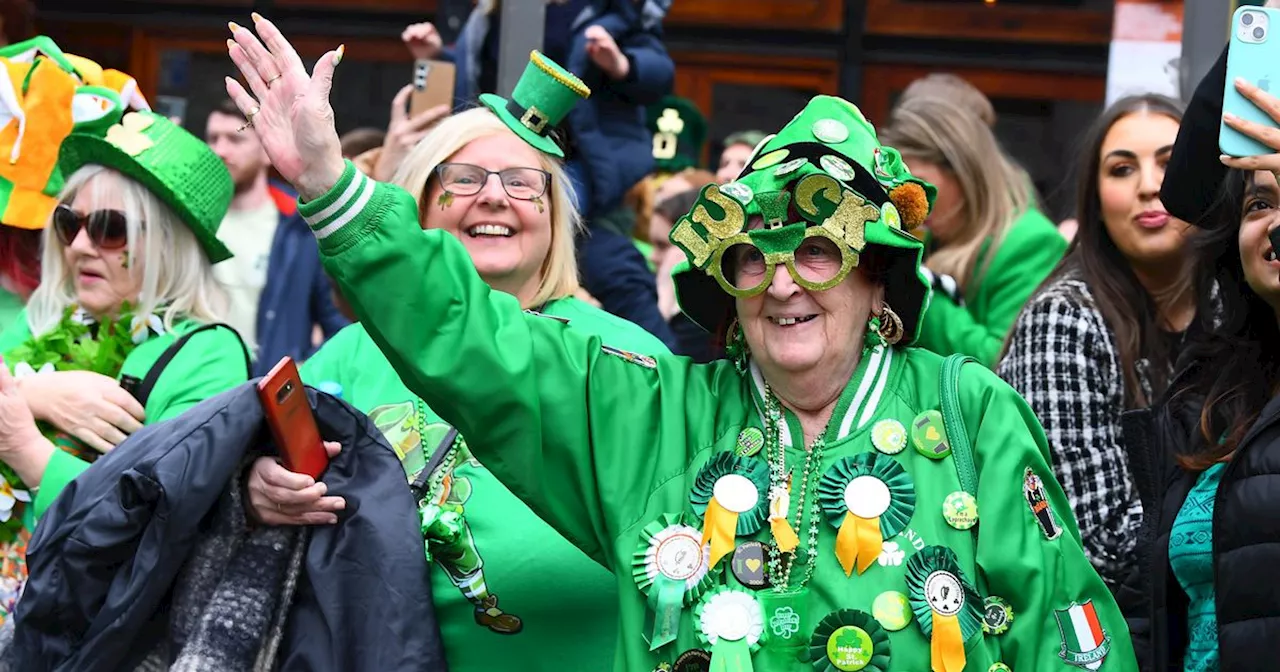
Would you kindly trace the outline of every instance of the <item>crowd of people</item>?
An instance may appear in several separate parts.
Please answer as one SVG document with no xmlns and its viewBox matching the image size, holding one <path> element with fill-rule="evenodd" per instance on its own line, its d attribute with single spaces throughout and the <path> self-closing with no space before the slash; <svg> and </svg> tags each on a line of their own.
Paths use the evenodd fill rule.
<svg viewBox="0 0 1280 672">
<path fill-rule="evenodd" d="M 151 110 L 134 79 L 37 38 L 0 48 L 2 118 L 0 183 L 0 669 L 833 671 L 1269 670 L 1280 634 L 1280 585 L 1266 578 L 1280 559 L 1273 445 L 1280 436 L 1280 263 L 1270 235 L 1280 229 L 1280 130 L 1223 113 L 1226 52 L 1184 104 L 1152 93 L 1109 104 L 1081 142 L 1073 217 L 1059 226 L 1046 215 L 1029 174 L 1000 147 L 993 104 L 964 80 L 941 72 L 912 83 L 877 127 L 845 99 L 817 95 L 783 127 L 729 134 L 716 162 L 704 164 L 708 122 L 690 101 L 671 95 L 674 66 L 661 40 L 665 1 L 550 0 L 544 37 L 510 96 L 494 94 L 501 27 L 494 2 L 479 2 L 453 46 L 429 22 L 405 28 L 408 55 L 458 64 L 453 104 L 408 114 L 409 86 L 394 98 L 387 128 L 337 133 L 329 97 L 345 48 L 325 53 L 309 73 L 287 38 L 266 17 L 229 25 L 227 99 L 206 118 L 203 139 Z M 269 434 L 253 381 L 287 357 L 297 362 L 329 464 L 319 477 L 286 469 Z M 1220 122 L 1276 150 L 1240 159 L 1218 153 Z M 1280 124 L 1280 100 L 1243 79 L 1232 85 Z"/>
</svg>

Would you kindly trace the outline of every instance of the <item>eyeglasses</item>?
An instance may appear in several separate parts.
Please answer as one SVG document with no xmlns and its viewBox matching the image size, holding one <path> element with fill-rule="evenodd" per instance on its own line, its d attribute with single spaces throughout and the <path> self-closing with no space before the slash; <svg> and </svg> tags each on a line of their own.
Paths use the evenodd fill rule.
<svg viewBox="0 0 1280 672">
<path fill-rule="evenodd" d="M 764 291 L 772 281 L 777 265 L 785 265 L 795 283 L 812 291 L 823 291 L 840 283 L 858 263 L 858 253 L 839 244 L 830 231 L 818 226 L 807 228 L 801 241 L 789 252 L 768 254 L 760 249 L 751 234 L 763 238 L 771 232 L 758 231 L 738 234 L 728 239 L 717 260 L 719 273 L 715 274 L 722 287 L 732 295 L 744 298 L 754 296 Z"/>
<path fill-rule="evenodd" d="M 126 247 L 128 240 L 128 220 L 123 212 L 116 210 L 98 210 L 83 214 L 78 213 L 65 205 L 57 205 L 54 211 L 52 221 L 56 235 L 64 246 L 70 246 L 82 228 L 86 230 L 93 245 L 102 250 L 116 250 Z"/>
<path fill-rule="evenodd" d="M 471 196 L 481 192 L 491 175 L 497 175 L 506 194 L 513 199 L 522 200 L 532 200 L 540 197 L 545 193 L 550 180 L 550 174 L 546 171 L 534 168 L 518 167 L 510 168 L 499 171 L 491 171 L 475 165 L 460 163 L 446 163 L 438 165 L 435 171 L 444 190 L 456 196 Z"/>
</svg>

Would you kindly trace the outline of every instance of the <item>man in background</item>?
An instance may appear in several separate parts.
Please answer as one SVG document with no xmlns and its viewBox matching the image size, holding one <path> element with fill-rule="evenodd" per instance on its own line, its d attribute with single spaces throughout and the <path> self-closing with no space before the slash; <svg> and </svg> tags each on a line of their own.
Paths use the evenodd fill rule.
<svg viewBox="0 0 1280 672">
<path fill-rule="evenodd" d="M 285 186 L 268 180 L 269 160 L 254 132 L 240 132 L 247 120 L 229 99 L 219 104 L 209 116 L 206 125 L 206 141 L 227 167 L 234 182 L 235 194 L 217 236 L 235 255 L 214 267 L 215 273 L 228 289 L 231 300 L 228 322 L 251 344 L 256 344 L 255 375 L 264 375 L 285 355 L 301 363 L 319 346 L 317 342 L 329 338 L 348 323 L 333 303 L 328 280 L 322 269 L 314 237 L 296 209 L 296 195 Z M 323 339 L 312 338 L 317 326 Z"/>
</svg>

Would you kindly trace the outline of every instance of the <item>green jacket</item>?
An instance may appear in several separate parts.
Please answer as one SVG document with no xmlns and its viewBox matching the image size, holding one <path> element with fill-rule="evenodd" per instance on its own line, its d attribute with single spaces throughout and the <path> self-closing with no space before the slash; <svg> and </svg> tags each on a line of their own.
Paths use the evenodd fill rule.
<svg viewBox="0 0 1280 672">
<path fill-rule="evenodd" d="M 193 336 L 164 369 L 145 405 L 145 424 L 154 424 L 177 416 L 204 400 L 245 382 L 248 378 L 243 345 L 238 335 L 228 329 L 210 329 Z M 86 462 L 62 450 L 56 450 L 50 459 L 33 506 L 28 508 L 37 520 L 53 502 L 62 489 L 90 465 Z M 174 331 L 153 337 L 135 348 L 125 360 L 120 374 L 144 379 L 155 362 L 177 338 L 201 325 L 191 321 L 178 323 Z M 13 325 L 0 336 L 0 352 L 9 352 L 31 336 L 24 310 L 18 316 Z M 6 358 L 5 363 L 12 369 L 18 362 Z"/>
<path fill-rule="evenodd" d="M 7 326 L 11 325 L 22 311 L 24 305 L 20 297 L 0 287 L 0 335 L 5 334 Z"/>
<path fill-rule="evenodd" d="M 433 597 L 450 670 L 468 672 L 507 669 L 515 661 L 527 672 L 565 670 L 564 653 L 572 650 L 576 669 L 605 670 L 613 664 L 618 623 L 618 592 L 612 574 L 574 547 L 507 489 L 462 444 L 437 472 L 430 495 L 433 502 L 461 510 L 465 522 L 458 542 L 445 548 L 433 547 Z M 338 383 L 344 400 L 368 415 L 400 457 L 409 480 L 415 479 L 449 428 L 408 389 L 361 324 L 345 327 L 301 367 L 301 375 L 308 384 Z M 598 337 L 619 348 L 656 355 L 668 352 L 662 342 L 639 327 L 571 297 L 548 302 L 539 312 L 566 321 L 575 331 Z M 575 630 L 564 627 L 563 614 L 572 613 L 579 625 Z"/>
<path fill-rule="evenodd" d="M 734 450 L 743 429 L 760 427 L 758 382 L 724 361 L 700 366 L 679 357 L 641 358 L 603 346 L 599 337 L 578 332 L 553 319 L 523 313 L 513 297 L 491 291 L 477 275 L 462 244 L 444 231 L 421 231 L 413 198 L 396 187 L 372 182 L 349 167 L 330 193 L 301 207 L 318 238 L 326 267 L 407 386 L 467 437 L 472 452 L 536 512 L 582 550 L 614 571 L 622 613 L 615 670 L 646 672 L 688 650 L 707 647 L 695 633 L 693 606 L 683 609 L 675 641 L 652 653 L 646 639 L 646 601 L 632 575 L 645 528 L 674 513 L 702 525 L 690 501 L 697 474 L 712 457 Z M 835 555 L 836 528 L 821 524 L 816 562 L 805 607 L 814 615 L 803 632 L 788 629 L 789 621 L 764 621 L 782 643 L 794 636 L 807 642 L 816 620 L 839 609 L 873 610 L 872 601 L 887 591 L 907 592 L 906 569 L 923 549 L 951 548 L 963 576 L 982 594 L 1003 597 L 1016 617 L 1000 637 L 971 630 L 965 641 L 968 670 L 986 671 L 999 660 L 1016 670 L 1071 670 L 1060 654 L 1078 661 L 1101 655 L 1101 670 L 1136 671 L 1132 647 L 1117 605 L 1083 554 L 1070 508 L 1047 463 L 1048 448 L 1036 418 L 1021 398 L 986 368 L 966 366 L 958 400 L 975 462 L 980 521 L 966 532 L 945 522 L 942 501 L 962 488 L 952 459 L 932 460 L 910 448 L 892 457 L 913 480 L 914 514 L 899 535 L 886 537 L 884 553 L 862 574 L 847 578 Z M 890 349 L 864 357 L 835 409 L 819 474 L 825 474 L 840 458 L 875 453 L 868 436 L 880 420 L 910 423 L 924 411 L 939 408 L 941 357 L 918 349 Z M 918 626 L 912 624 L 888 634 L 892 649 L 885 670 L 915 672 L 930 668 L 930 643 Z M 1027 476 L 1039 476 L 1040 514 L 1047 510 L 1055 523 L 1042 527 L 1022 491 Z M 799 422 L 787 415 L 788 464 L 804 463 Z M 779 662 L 761 652 L 752 657 L 758 671 L 814 669 L 809 663 Z M 727 561 L 710 572 L 714 584 L 733 585 Z M 1080 613 L 1097 613 L 1091 632 Z M 575 628 L 573 614 L 565 614 L 564 627 Z M 767 540 L 767 529 L 749 537 Z"/>
<path fill-rule="evenodd" d="M 990 241 L 985 244 L 965 293 L 965 306 L 961 307 L 944 294 L 935 291 L 924 315 L 920 335 L 916 345 L 943 355 L 963 353 L 974 357 L 989 367 L 995 367 L 1005 339 L 1023 307 L 1064 255 L 1068 244 L 1051 221 L 1037 210 L 1029 210 L 1015 221 L 983 274 L 984 265 Z"/>
</svg>

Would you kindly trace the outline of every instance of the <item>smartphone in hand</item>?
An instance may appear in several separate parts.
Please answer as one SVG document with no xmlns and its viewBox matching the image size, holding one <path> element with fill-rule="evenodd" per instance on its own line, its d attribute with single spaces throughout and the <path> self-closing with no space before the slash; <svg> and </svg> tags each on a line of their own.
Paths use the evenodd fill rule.
<svg viewBox="0 0 1280 672">
<path fill-rule="evenodd" d="M 258 382 L 258 392 L 270 428 L 284 467 L 296 473 L 306 474 L 317 480 L 328 465 L 329 460 L 295 363 L 291 358 L 286 356 L 264 377 Z"/>
<path fill-rule="evenodd" d="M 445 61 L 419 59 L 414 64 L 413 90 L 410 96 L 408 115 L 412 117 L 433 107 L 444 105 L 452 107 L 456 72 L 455 64 Z"/>
<path fill-rule="evenodd" d="M 1235 89 L 1234 80 L 1241 78 L 1270 93 L 1274 85 L 1277 91 L 1273 95 L 1280 94 L 1280 31 L 1280 10 L 1253 6 L 1242 6 L 1232 16 L 1223 104 L 1223 112 L 1267 126 L 1276 127 L 1276 121 Z M 1236 157 L 1274 154 L 1273 149 L 1220 122 L 1219 149 L 1225 154 Z"/>
</svg>

